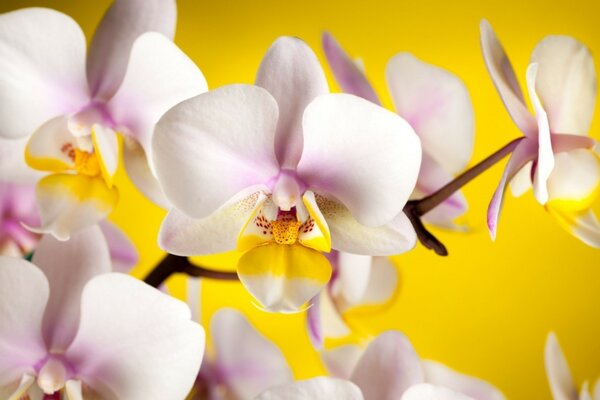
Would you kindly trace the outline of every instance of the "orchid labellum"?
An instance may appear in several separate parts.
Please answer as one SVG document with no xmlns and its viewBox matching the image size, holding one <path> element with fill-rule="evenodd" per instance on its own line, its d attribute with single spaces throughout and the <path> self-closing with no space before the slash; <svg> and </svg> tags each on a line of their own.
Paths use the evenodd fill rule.
<svg viewBox="0 0 600 400">
<path fill-rule="evenodd" d="M 68 242 L 61 242 L 49 235 L 44 236 L 37 247 L 32 264 L 24 260 L 0 256 L 0 291 L 2 298 L 0 305 L 0 398 L 13 400 L 64 398 L 70 400 L 93 399 L 111 399 L 146 400 L 183 399 L 191 388 L 202 358 L 204 335 L 201 327 L 190 320 L 190 312 L 186 305 L 127 275 L 111 273 L 109 253 L 103 236 L 98 227 L 91 227 L 76 233 Z"/>
<path fill-rule="evenodd" d="M 484 58 L 491 77 L 511 117 L 524 136 L 512 155 L 488 209 L 488 224 L 492 238 L 496 236 L 498 218 L 506 185 L 510 182 L 513 195 L 521 195 L 533 186 L 535 198 L 553 215 L 564 228 L 590 246 L 600 247 L 600 224 L 591 209 L 592 203 L 597 199 L 600 188 L 600 161 L 598 155 L 592 151 L 597 142 L 586 136 L 590 128 L 596 97 L 596 78 L 593 60 L 589 51 L 583 44 L 568 36 L 548 36 L 537 45 L 532 54 L 526 76 L 529 95 L 535 114 L 529 112 L 512 66 L 502 46 L 488 22 L 484 20 L 481 24 L 481 42 Z"/>
<path fill-rule="evenodd" d="M 51 173 L 37 184 L 37 200 L 42 226 L 31 229 L 40 233 L 50 233 L 62 241 L 68 239 L 71 233 L 104 219 L 118 202 L 118 193 L 114 185 L 114 176 L 118 166 L 120 143 L 118 133 L 123 134 L 125 164 L 132 179 L 148 196 L 160 201 L 162 195 L 149 166 L 147 158 L 154 125 L 165 111 L 178 102 L 206 90 L 206 83 L 200 71 L 170 40 L 174 35 L 176 11 L 174 1 L 116 0 L 98 27 L 86 59 L 86 41 L 81 29 L 70 17 L 50 9 L 36 8 L 22 9 L 0 15 L 0 138 L 18 140 L 11 150 L 24 155 L 29 167 Z M 10 158 L 2 158 L 2 167 L 11 171 Z"/>
<path fill-rule="evenodd" d="M 228 85 L 180 103 L 165 114 L 157 126 L 153 142 L 153 154 L 157 176 L 168 199 L 174 206 L 162 225 L 159 241 L 162 247 L 174 255 L 190 255 L 216 253 L 237 249 L 243 252 L 238 264 L 238 274 L 242 282 L 264 308 L 273 311 L 295 311 L 321 290 L 331 276 L 331 266 L 323 253 L 334 249 L 358 254 L 387 255 L 400 253 L 413 247 L 416 240 L 415 232 L 402 210 L 414 187 L 419 169 L 421 151 L 419 141 L 412 129 L 402 118 L 361 98 L 346 94 L 329 94 L 323 71 L 311 49 L 300 39 L 284 37 L 276 41 L 263 59 L 255 85 Z"/>
<path fill-rule="evenodd" d="M 385 73 L 388 87 L 397 113 L 409 123 L 421 140 L 423 153 L 421 166 L 416 187 L 410 198 L 420 199 L 432 193 L 448 182 L 466 167 L 472 155 L 474 140 L 474 112 L 468 92 L 464 84 L 458 77 L 447 71 L 422 61 L 406 51 L 396 55 L 388 62 Z M 323 47 L 330 66 L 338 83 L 343 91 L 362 97 L 376 104 L 381 104 L 380 100 L 367 78 L 361 65 L 353 61 L 331 34 L 325 33 L 323 37 Z M 466 212 L 467 204 L 463 194 L 458 191 L 424 216 L 423 220 L 443 227 L 456 228 L 453 220 Z"/>
</svg>

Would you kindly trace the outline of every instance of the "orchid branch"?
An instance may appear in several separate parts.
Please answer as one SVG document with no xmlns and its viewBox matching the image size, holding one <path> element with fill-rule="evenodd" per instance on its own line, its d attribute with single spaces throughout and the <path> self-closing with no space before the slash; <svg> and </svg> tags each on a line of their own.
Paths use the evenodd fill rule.
<svg viewBox="0 0 600 400">
<path fill-rule="evenodd" d="M 472 180 L 496 164 L 512 152 L 524 138 L 520 137 L 510 142 L 474 166 L 467 170 L 445 185 L 433 193 L 421 199 L 409 201 L 404 208 L 405 213 L 411 222 L 419 240 L 426 248 L 434 250 L 439 255 L 444 256 L 449 255 L 446 247 L 430 232 L 426 228 L 422 222 L 421 217 L 439 205 Z"/>
<path fill-rule="evenodd" d="M 200 266 L 191 263 L 187 257 L 178 256 L 170 254 L 167 254 L 157 266 L 148 274 L 144 280 L 146 283 L 154 287 L 158 287 L 168 279 L 172 274 L 179 273 L 183 273 L 193 277 L 201 277 L 220 280 L 239 280 L 236 272 L 216 271 Z"/>
</svg>

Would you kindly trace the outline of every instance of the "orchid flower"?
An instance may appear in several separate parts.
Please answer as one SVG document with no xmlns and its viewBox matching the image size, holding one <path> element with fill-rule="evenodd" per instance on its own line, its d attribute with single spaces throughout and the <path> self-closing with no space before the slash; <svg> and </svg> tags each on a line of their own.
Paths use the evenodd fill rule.
<svg viewBox="0 0 600 400">
<path fill-rule="evenodd" d="M 333 249 L 366 255 L 387 255 L 400 253 L 414 247 L 417 235 L 402 210 L 415 184 L 420 162 L 420 144 L 411 127 L 401 117 L 358 97 L 346 94 L 329 94 L 323 70 L 311 49 L 300 39 L 284 37 L 276 41 L 263 59 L 255 85 L 228 85 L 180 103 L 165 114 L 157 126 L 153 141 L 153 155 L 158 179 L 168 199 L 174 206 L 162 224 L 159 239 L 160 246 L 171 253 L 183 256 L 216 253 L 237 249 L 243 253 L 237 265 L 239 279 L 266 310 L 283 312 L 296 311 L 319 292 L 331 277 L 331 267 L 324 254 Z"/>
<path fill-rule="evenodd" d="M 306 380 L 298 381 L 293 383 L 272 388 L 259 395 L 255 400 L 304 400 L 308 399 L 315 400 L 328 400 L 332 399 L 349 400 L 363 400 L 363 397 L 358 387 L 352 383 L 348 381 L 340 379 L 325 377 L 318 377 Z"/>
<path fill-rule="evenodd" d="M 437 362 L 421 360 L 408 340 L 401 332 L 389 331 L 379 335 L 364 350 L 356 345 L 345 345 L 323 352 L 323 360 L 332 376 L 352 381 L 360 388 L 365 400 L 436 399 L 438 393 L 441 399 L 459 399 L 500 400 L 504 399 L 503 394 L 491 385 L 479 379 L 458 373 Z"/>
<path fill-rule="evenodd" d="M 233 309 L 221 309 L 211 319 L 211 336 L 213 343 L 214 351 L 208 350 L 196 381 L 190 400 L 240 400 L 251 399 L 271 387 L 282 385 L 293 381 L 293 375 L 284 357 L 279 349 L 250 325 L 243 315 Z"/>
<path fill-rule="evenodd" d="M 375 312 L 386 307 L 395 296 L 398 291 L 399 282 L 397 270 L 388 258 L 357 255 L 343 252 L 332 251 L 328 257 L 333 268 L 333 273 L 326 289 L 321 292 L 307 311 L 308 331 L 313 344 L 317 349 L 321 349 L 326 338 L 343 338 L 357 331 L 348 321 L 348 314 L 364 311 Z"/>
<path fill-rule="evenodd" d="M 104 219 L 118 202 L 118 192 L 114 185 L 114 176 L 118 166 L 120 147 L 118 133 L 123 135 L 125 165 L 131 178 L 142 191 L 159 202 L 162 196 L 147 159 L 154 124 L 167 109 L 184 99 L 206 91 L 206 83 L 200 71 L 170 40 L 174 33 L 176 8 L 174 0 L 116 0 L 101 22 L 93 39 L 86 60 L 86 40 L 79 26 L 68 16 L 50 9 L 38 8 L 22 9 L 0 15 L 0 138 L 18 140 L 23 147 L 12 146 L 14 151 L 24 154 L 29 167 L 49 172 L 37 185 L 37 204 L 40 212 L 41 226 L 30 229 L 39 233 L 50 233 L 61 240 L 67 240 L 71 233 Z"/>
<path fill-rule="evenodd" d="M 591 125 L 596 95 L 596 80 L 594 64 L 590 52 L 583 44 L 568 36 L 548 36 L 537 45 L 533 52 L 526 76 L 529 96 L 534 108 L 534 116 L 529 112 L 512 66 L 502 46 L 488 22 L 483 20 L 481 24 L 481 42 L 484 58 L 491 77 L 511 117 L 524 136 L 514 151 L 505 169 L 500 183 L 493 197 L 488 210 L 488 226 L 493 239 L 496 235 L 497 224 L 506 185 L 510 182 L 513 194 L 519 196 L 533 186 L 535 198 L 554 216 L 564 228 L 590 246 L 600 247 L 600 224 L 591 210 L 591 205 L 598 196 L 600 188 L 600 160 L 592 150 L 597 143 L 586 135 Z"/>
<path fill-rule="evenodd" d="M 463 82 L 455 75 L 440 68 L 424 62 L 407 52 L 403 52 L 396 55 L 388 62 L 385 73 L 388 87 L 397 113 L 411 125 L 421 140 L 423 155 L 417 184 L 410 199 L 419 199 L 431 194 L 452 180 L 454 176 L 466 167 L 472 155 L 474 143 L 474 113 L 469 94 Z M 324 51 L 335 78 L 343 91 L 362 97 L 376 104 L 381 104 L 376 92 L 369 82 L 361 66 L 352 60 L 331 34 L 325 32 L 322 39 Z M 463 194 L 458 192 L 422 217 L 424 221 L 446 228 L 457 228 L 452 221 L 466 212 L 467 204 Z"/>
<path fill-rule="evenodd" d="M 48 234 L 42 238 L 33 257 L 33 264 L 21 259 L 0 256 L 0 398 L 12 400 L 65 398 L 69 400 L 98 399 L 184 399 L 191 387 L 200 365 L 204 344 L 204 335 L 201 327 L 190 320 L 190 311 L 184 304 L 129 276 L 110 272 L 110 259 L 106 243 L 98 227 L 94 226 L 78 232 L 67 242 L 60 242 Z"/>
<path fill-rule="evenodd" d="M 555 334 L 552 331 L 548 336 L 545 347 L 545 367 L 552 395 L 554 400 L 600 400 L 600 379 L 597 379 L 593 388 L 593 394 L 590 394 L 588 381 L 584 382 L 578 394 L 566 359 Z"/>
</svg>

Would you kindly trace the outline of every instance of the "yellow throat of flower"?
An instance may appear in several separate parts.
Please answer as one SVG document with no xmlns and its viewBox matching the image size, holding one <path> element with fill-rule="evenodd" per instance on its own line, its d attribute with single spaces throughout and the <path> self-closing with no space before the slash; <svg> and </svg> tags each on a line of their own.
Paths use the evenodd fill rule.
<svg viewBox="0 0 600 400">
<path fill-rule="evenodd" d="M 101 175 L 101 170 L 100 166 L 99 161 L 95 153 L 91 153 L 74 148 L 75 155 L 74 156 L 75 168 L 78 173 L 88 176 L 93 177 Z"/>
<path fill-rule="evenodd" d="M 290 245 L 296 243 L 298 239 L 299 235 L 299 231 L 302 224 L 301 222 L 295 219 L 289 219 L 279 219 L 271 222 L 272 231 L 274 239 L 277 244 L 285 244 Z"/>
</svg>

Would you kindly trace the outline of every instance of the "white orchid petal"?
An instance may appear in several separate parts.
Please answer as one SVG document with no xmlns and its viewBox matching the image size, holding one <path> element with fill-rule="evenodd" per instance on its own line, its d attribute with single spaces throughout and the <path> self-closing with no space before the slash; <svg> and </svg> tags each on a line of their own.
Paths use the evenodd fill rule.
<svg viewBox="0 0 600 400">
<path fill-rule="evenodd" d="M 366 400 L 397 400 L 407 389 L 413 385 L 424 382 L 424 374 L 420 360 L 410 342 L 402 333 L 395 331 L 388 331 L 381 334 L 369 344 L 354 370 L 351 380 L 359 386 Z"/>
<path fill-rule="evenodd" d="M 559 207 L 554 207 L 551 203 L 546 208 L 549 212 L 552 215 L 556 218 L 560 225 L 570 233 L 589 246 L 596 248 L 600 248 L 600 223 L 592 210 L 587 210 L 580 212 L 564 210 Z"/>
<path fill-rule="evenodd" d="M 332 289 L 334 293 L 343 299 L 344 304 L 351 305 L 357 304 L 363 297 L 368 286 L 372 268 L 372 256 L 359 255 L 343 252 L 339 252 L 337 258 L 337 279 Z"/>
<path fill-rule="evenodd" d="M 270 389 L 264 392 L 254 400 L 307 400 L 305 399 L 318 400 L 343 399 L 346 400 L 363 400 L 363 397 L 358 387 L 351 382 L 339 379 L 326 377 L 319 377 L 301 381 Z"/>
<path fill-rule="evenodd" d="M 74 154 L 76 143 L 75 139 L 70 133 L 67 127 L 68 118 L 65 116 L 59 116 L 49 120 L 36 129 L 31 136 L 22 154 L 30 167 L 40 170 L 56 172 L 74 168 Z"/>
<path fill-rule="evenodd" d="M 195 97 L 179 104 L 166 113 L 157 126 L 153 141 L 153 153 L 157 176 L 166 195 L 176 208 L 193 218 L 203 218 L 215 211 L 236 194 L 253 185 L 266 183 L 279 172 L 279 168 L 275 156 L 273 145 L 278 110 L 275 100 L 263 88 L 247 85 L 229 85 Z"/>
<path fill-rule="evenodd" d="M 85 287 L 82 294 L 80 328 L 65 356 L 70 360 L 75 360 L 79 378 L 102 398 L 116 398 L 132 400 L 162 400 L 168 398 L 183 399 L 191 389 L 200 367 L 204 345 L 204 333 L 201 327 L 190 320 L 190 309 L 182 302 L 170 297 L 134 278 L 123 274 L 111 273 L 93 278 Z"/>
<path fill-rule="evenodd" d="M 593 400 L 600 400 L 600 379 L 597 379 L 594 385 L 593 390 Z"/>
<path fill-rule="evenodd" d="M 343 338 L 351 334 L 352 331 L 343 318 L 342 311 L 339 304 L 332 297 L 329 287 L 321 292 L 318 304 L 319 308 L 318 312 L 319 324 L 321 328 L 323 339 L 328 338 Z"/>
<path fill-rule="evenodd" d="M 130 57 L 130 53 L 134 42 L 139 36 L 149 31 L 158 32 L 172 39 L 175 33 L 176 17 L 177 12 L 175 0 L 116 0 L 107 11 L 97 29 L 91 42 L 87 62 L 87 76 L 93 96 L 104 99 L 108 99 L 116 92 L 124 78 Z"/>
<path fill-rule="evenodd" d="M 584 135 L 588 132 L 592 119 L 595 105 L 597 85 L 595 69 L 593 59 L 589 50 L 584 44 L 569 36 L 553 36 L 547 37 L 537 45 L 531 56 L 531 63 L 538 63 L 539 67 L 535 87 L 548 116 L 551 131 L 555 133 L 577 134 Z"/>
<path fill-rule="evenodd" d="M 305 109 L 314 98 L 329 91 L 325 76 L 317 57 L 307 44 L 300 39 L 292 37 L 281 37 L 274 42 L 263 59 L 257 75 L 255 84 L 266 89 L 276 100 L 279 110 L 279 119 L 274 140 L 277 159 L 282 168 L 295 168 L 301 156 L 303 145 L 303 136 L 302 119 Z"/>
<path fill-rule="evenodd" d="M 334 377 L 344 379 L 350 379 L 353 371 L 364 352 L 364 349 L 357 345 L 345 345 L 322 351 L 321 353 L 321 358 L 329 373 Z"/>
<path fill-rule="evenodd" d="M 386 68 L 386 76 L 388 87 L 398 114 L 409 122 L 422 141 L 423 151 L 441 164 L 448 173 L 454 174 L 464 169 L 472 156 L 474 140 L 474 113 L 469 94 L 463 82 L 455 75 L 443 69 L 421 61 L 409 53 L 399 53 L 390 60 Z"/>
<path fill-rule="evenodd" d="M 399 214 L 414 188 L 417 179 L 421 157 L 421 149 L 418 137 L 406 121 L 385 109 L 356 96 L 345 94 L 329 94 L 318 97 L 307 108 L 304 114 L 304 151 L 298 167 L 298 174 L 314 192 L 329 194 L 344 204 L 361 224 L 374 227 L 386 224 Z"/>
<path fill-rule="evenodd" d="M 519 197 L 526 193 L 530 189 L 532 188 L 532 178 L 531 173 L 533 162 L 531 161 L 524 165 L 513 177 L 509 184 L 511 190 L 511 194 L 515 197 Z"/>
<path fill-rule="evenodd" d="M 26 162 L 24 157 L 25 149 L 30 138 L 26 137 L 18 139 L 6 139 L 0 138 L 0 182 L 29 183 L 35 183 L 42 175 L 42 173 L 30 167 Z"/>
<path fill-rule="evenodd" d="M 0 291 L 3 299 L 0 303 L 0 388 L 20 381 L 24 374 L 35 374 L 34 366 L 47 352 L 42 333 L 42 323 L 44 312 L 49 295 L 49 287 L 48 282 L 41 270 L 24 260 L 7 257 L 0 257 Z"/>
<path fill-rule="evenodd" d="M 391 261 L 386 257 L 372 257 L 372 267 L 369 282 L 364 294 L 358 305 L 366 305 L 381 304 L 394 298 L 399 289 L 399 275 L 398 271 Z"/>
<path fill-rule="evenodd" d="M 586 380 L 586 382 L 584 382 L 580 390 L 578 399 L 581 400 L 592 400 L 591 393 L 590 395 L 589 388 L 589 384 Z"/>
<path fill-rule="evenodd" d="M 119 272 L 128 273 L 135 265 L 139 260 L 139 255 L 135 246 L 125 234 L 125 233 L 114 224 L 108 221 L 102 221 L 98 224 L 101 229 L 107 243 L 110 254 L 112 265 L 112 271 Z"/>
<path fill-rule="evenodd" d="M 122 84 L 108 104 L 112 117 L 119 126 L 123 126 L 127 128 L 124 134 L 133 136 L 144 148 L 147 155 L 150 150 L 151 139 L 155 125 L 164 113 L 174 106 L 182 101 L 207 91 L 207 83 L 202 73 L 189 57 L 184 54 L 176 45 L 163 35 L 155 32 L 150 32 L 142 35 L 133 43 L 130 60 Z"/>
<path fill-rule="evenodd" d="M 98 124 L 94 124 L 91 135 L 92 141 L 93 139 L 94 150 L 97 157 L 103 178 L 109 187 L 113 186 L 115 176 L 119 162 L 119 148 L 118 139 L 115 131 Z"/>
<path fill-rule="evenodd" d="M 480 25 L 481 35 L 481 45 L 485 62 L 489 73 L 496 88 L 510 115 L 517 126 L 526 136 L 534 137 L 537 132 L 537 125 L 535 120 L 527 108 L 523 96 L 521 89 L 509 59 L 491 26 L 487 20 L 482 20 Z"/>
<path fill-rule="evenodd" d="M 30 390 L 34 384 L 36 380 L 35 376 L 28 374 L 24 374 L 19 381 L 12 385 L 1 387 L 0 385 L 0 396 L 9 400 L 20 400 L 24 398 L 29 400 L 33 400 L 29 394 Z"/>
<path fill-rule="evenodd" d="M 282 385 L 293 381 L 293 375 L 281 351 L 274 344 L 252 327 L 243 315 L 234 310 L 225 308 L 220 310 L 211 318 L 211 331 L 215 348 L 215 362 L 219 370 L 223 372 L 224 383 L 239 399 L 251 399 L 271 387 Z"/>
<path fill-rule="evenodd" d="M 600 161 L 590 150 L 579 149 L 568 152 L 563 152 L 555 155 L 555 166 L 548 180 L 548 185 L 549 201 L 562 200 L 585 203 L 590 203 L 593 199 L 600 185 Z"/>
<path fill-rule="evenodd" d="M 28 136 L 44 122 L 56 116 L 76 111 L 89 100 L 85 75 L 85 57 L 86 45 L 84 35 L 76 22 L 66 15 L 50 9 L 40 8 L 27 8 L 0 15 L 0 88 L 0 122 L 0 137 L 9 138 L 18 138 Z"/>
<path fill-rule="evenodd" d="M 84 400 L 83 393 L 83 389 L 82 382 L 77 380 L 68 380 L 65 384 L 65 388 L 66 400 Z"/>
<path fill-rule="evenodd" d="M 577 400 L 578 396 L 574 384 L 569 367 L 555 334 L 552 332 L 548 335 L 545 347 L 544 357 L 546 372 L 552 395 L 554 400 Z"/>
<path fill-rule="evenodd" d="M 408 389 L 400 399 L 403 400 L 476 400 L 476 399 L 454 391 L 445 387 L 430 385 L 432 384 L 418 384 Z"/>
<path fill-rule="evenodd" d="M 432 361 L 424 361 L 423 366 L 425 374 L 425 381 L 434 385 L 445 387 L 478 400 L 505 400 L 505 396 L 500 391 L 490 384 L 480 379 L 463 374 L 453 370 L 440 363 Z"/>
<path fill-rule="evenodd" d="M 70 240 L 62 242 L 49 235 L 43 237 L 36 248 L 32 262 L 41 269 L 47 277 L 50 287 L 50 295 L 44 316 L 43 327 L 45 341 L 51 351 L 61 352 L 67 348 L 76 334 L 79 325 L 80 299 L 83 288 L 87 282 L 95 276 L 112 271 L 108 248 L 102 232 L 98 227 L 92 226 L 71 236 Z"/>
</svg>

